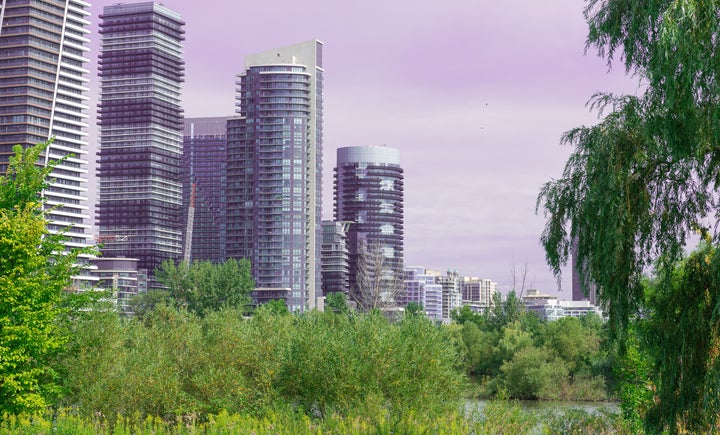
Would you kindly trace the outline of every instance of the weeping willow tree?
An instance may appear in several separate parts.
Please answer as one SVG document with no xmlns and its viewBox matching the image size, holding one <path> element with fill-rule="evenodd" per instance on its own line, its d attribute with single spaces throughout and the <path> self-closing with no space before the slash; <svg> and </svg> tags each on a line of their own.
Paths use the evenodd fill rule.
<svg viewBox="0 0 720 435">
<path fill-rule="evenodd" d="M 575 147 L 560 178 L 543 185 L 538 200 L 538 209 L 543 209 L 547 220 L 541 239 L 549 262 L 557 277 L 569 258 L 573 241 L 577 241 L 576 267 L 586 275 L 582 282 L 592 282 L 621 342 L 630 321 L 642 307 L 657 323 L 673 328 L 673 333 L 653 337 L 653 348 L 658 351 L 654 370 L 658 399 L 646 419 L 646 428 L 653 432 L 683 428 L 693 431 L 718 430 L 719 390 L 697 385 L 720 385 L 717 357 L 719 348 L 720 286 L 717 279 L 685 279 L 680 286 L 669 284 L 678 273 L 687 273 L 687 264 L 681 261 L 689 236 L 696 231 L 707 235 L 710 245 L 717 242 L 719 209 L 717 192 L 720 173 L 720 0 L 589 0 L 584 13 L 589 26 L 587 50 L 595 49 L 612 64 L 620 60 L 628 73 L 637 77 L 642 85 L 638 95 L 595 94 L 590 105 L 604 115 L 598 125 L 578 127 L 564 134 L 562 142 Z M 646 305 L 642 278 L 652 269 L 662 282 L 663 296 Z M 682 374 L 691 363 L 693 374 Z M 706 254 L 710 265 L 717 256 Z"/>
</svg>

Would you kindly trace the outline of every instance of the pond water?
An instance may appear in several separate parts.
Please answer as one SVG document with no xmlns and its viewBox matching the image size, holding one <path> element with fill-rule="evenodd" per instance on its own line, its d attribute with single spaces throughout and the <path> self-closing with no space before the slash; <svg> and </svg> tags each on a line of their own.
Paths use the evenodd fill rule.
<svg viewBox="0 0 720 435">
<path fill-rule="evenodd" d="M 606 401 L 598 402 L 576 401 L 516 401 L 524 411 L 541 412 L 556 410 L 580 409 L 592 414 L 599 414 L 604 410 L 616 413 L 620 413 L 619 403 Z M 475 410 L 482 411 L 489 401 L 477 399 L 468 399 L 465 404 L 466 410 Z"/>
</svg>

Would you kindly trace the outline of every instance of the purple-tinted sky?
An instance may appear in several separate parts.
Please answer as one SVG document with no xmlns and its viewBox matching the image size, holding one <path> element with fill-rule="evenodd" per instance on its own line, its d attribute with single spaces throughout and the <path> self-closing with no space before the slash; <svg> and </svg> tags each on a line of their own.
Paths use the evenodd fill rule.
<svg viewBox="0 0 720 435">
<path fill-rule="evenodd" d="M 324 218 L 332 218 L 332 172 L 337 147 L 360 145 L 386 145 L 399 148 L 405 173 L 405 263 L 439 270 L 456 269 L 462 274 L 492 278 L 504 292 L 509 286 L 511 266 L 528 262 L 528 280 L 544 292 L 553 293 L 557 288 L 538 241 L 545 219 L 535 214 L 535 200 L 541 184 L 560 175 L 570 148 L 558 145 L 561 133 L 576 126 L 595 123 L 597 118 L 584 105 L 595 91 L 636 92 L 637 80 L 626 77 L 620 65 L 610 71 L 594 51 L 584 55 L 586 27 L 582 14 L 584 2 L 577 0 L 449 0 L 439 1 L 419 0 L 308 0 L 304 1 L 166 0 L 162 4 L 181 13 L 186 23 L 184 104 L 186 117 L 227 116 L 234 114 L 235 75 L 242 71 L 244 55 L 316 38 L 324 42 L 325 87 L 324 92 Z M 93 40 L 98 39 L 95 29 L 102 7 L 117 1 L 93 1 Z M 569 275 L 564 274 L 562 296 L 569 296 Z M 93 43 L 93 73 L 99 44 Z M 91 129 L 91 148 L 97 142 Z M 91 88 L 97 88 L 97 81 L 92 77 Z"/>
</svg>

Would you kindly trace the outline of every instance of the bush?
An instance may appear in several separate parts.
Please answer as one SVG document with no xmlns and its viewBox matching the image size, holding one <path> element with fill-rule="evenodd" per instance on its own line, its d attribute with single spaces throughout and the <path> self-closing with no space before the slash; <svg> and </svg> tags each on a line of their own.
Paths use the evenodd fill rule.
<svg viewBox="0 0 720 435">
<path fill-rule="evenodd" d="M 392 413 L 402 414 L 411 410 L 436 415 L 449 407 L 456 408 L 463 386 L 462 375 L 455 370 L 458 357 L 445 331 L 422 316 L 407 317 L 397 326 L 378 313 L 349 317 L 315 312 L 295 318 L 292 334 L 283 353 L 278 387 L 284 397 L 307 413 L 320 416 L 335 412 L 345 415 L 357 413 L 370 416 L 386 406 Z"/>
<path fill-rule="evenodd" d="M 393 325 L 380 314 L 358 314 L 352 316 L 313 312 L 301 316 L 279 315 L 261 308 L 253 318 L 244 318 L 238 309 L 213 312 L 202 318 L 182 310 L 160 306 L 141 320 L 122 320 L 114 312 L 91 312 L 76 322 L 73 348 L 64 359 L 67 393 L 64 404 L 87 416 L 100 415 L 113 425 L 117 415 L 159 416 L 168 421 L 183 421 L 188 418 L 202 421 L 225 410 L 230 413 L 261 417 L 273 412 L 298 412 L 318 419 L 331 415 L 372 417 L 387 412 L 396 417 L 415 412 L 428 416 L 439 415 L 457 408 L 464 385 L 464 376 L 457 370 L 460 358 L 445 328 L 436 326 L 423 316 L 413 316 Z"/>
<path fill-rule="evenodd" d="M 532 399 L 547 399 L 556 400 L 561 398 L 563 389 L 567 381 L 568 371 L 564 364 L 556 359 L 553 354 L 544 349 L 531 346 L 519 350 L 510 361 L 506 362 L 501 368 L 503 374 L 502 383 L 512 397 Z"/>
</svg>

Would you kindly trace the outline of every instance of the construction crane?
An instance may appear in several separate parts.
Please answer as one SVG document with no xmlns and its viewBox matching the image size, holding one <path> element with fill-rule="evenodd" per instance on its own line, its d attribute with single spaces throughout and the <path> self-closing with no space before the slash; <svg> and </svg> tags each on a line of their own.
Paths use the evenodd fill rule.
<svg viewBox="0 0 720 435">
<path fill-rule="evenodd" d="M 189 265 L 191 258 L 192 237 L 194 221 L 195 204 L 196 190 L 196 183 L 192 183 L 191 195 L 188 209 L 187 224 L 185 238 L 184 250 L 183 257 L 183 262 L 188 265 Z"/>
</svg>

